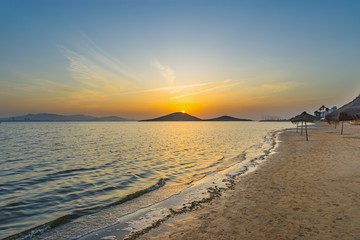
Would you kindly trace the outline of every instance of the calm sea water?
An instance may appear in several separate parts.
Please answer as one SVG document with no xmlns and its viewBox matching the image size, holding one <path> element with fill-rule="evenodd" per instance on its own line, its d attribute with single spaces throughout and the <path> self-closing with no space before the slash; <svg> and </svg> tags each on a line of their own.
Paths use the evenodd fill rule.
<svg viewBox="0 0 360 240">
<path fill-rule="evenodd" d="M 98 215 L 113 205 L 120 205 L 138 196 L 130 194 L 137 192 L 145 198 L 147 194 L 165 185 L 174 192 L 178 191 L 176 186 L 201 178 L 209 174 L 223 170 L 238 161 L 235 157 L 244 153 L 254 154 L 264 147 L 264 138 L 272 131 L 291 127 L 291 123 L 229 122 L 26 122 L 22 123 L 0 123 L 0 239 L 18 234 L 15 239 L 30 235 L 25 231 L 31 229 L 38 233 L 45 229 L 51 236 L 51 231 L 68 222 L 79 221 L 79 216 L 88 216 L 95 213 Z M 94 221 L 90 221 L 82 231 L 90 231 L 96 228 Z M 75 229 L 70 238 L 75 238 L 80 229 Z M 57 232 L 56 239 L 64 233 Z M 83 217 L 81 221 L 88 221 Z"/>
</svg>

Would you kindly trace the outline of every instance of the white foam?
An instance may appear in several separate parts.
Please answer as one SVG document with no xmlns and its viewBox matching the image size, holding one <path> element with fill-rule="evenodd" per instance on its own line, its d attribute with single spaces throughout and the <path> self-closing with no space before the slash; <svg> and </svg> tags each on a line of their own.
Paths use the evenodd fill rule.
<svg viewBox="0 0 360 240">
<path fill-rule="evenodd" d="M 112 235 L 110 236 L 103 237 L 100 239 L 105 240 L 116 240 L 117 239 L 116 236 Z"/>
<path fill-rule="evenodd" d="M 254 172 L 259 164 L 259 160 L 275 148 L 278 132 L 270 132 L 264 138 L 265 142 L 259 147 L 258 145 L 250 150 L 252 154 L 251 158 L 247 158 L 241 162 L 237 163 L 226 169 L 216 173 L 212 173 L 200 180 L 191 184 L 189 187 L 160 203 L 154 205 L 152 209 L 149 209 L 147 213 L 143 216 L 128 222 L 128 227 L 122 229 L 130 232 L 130 235 L 134 233 L 139 232 L 151 226 L 156 221 L 164 219 L 170 214 L 169 207 L 171 207 L 175 211 L 190 205 L 194 202 L 203 200 L 204 198 L 208 198 L 211 196 L 207 189 L 215 187 L 226 189 L 230 179 L 234 176 L 240 175 L 249 172 Z M 165 207 L 155 207 L 157 206 L 167 206 Z"/>
<path fill-rule="evenodd" d="M 46 226 L 46 227 L 33 230 L 28 234 L 24 236 L 17 239 L 18 240 L 23 240 L 30 239 L 37 235 L 39 235 L 45 232 L 51 228 L 48 226 Z"/>
<path fill-rule="evenodd" d="M 170 214 L 170 210 L 166 208 L 156 208 L 152 209 L 146 214 L 139 219 L 128 222 L 128 227 L 124 228 L 123 230 L 129 231 L 130 233 L 134 233 L 142 230 L 147 227 L 152 225 L 155 222 L 159 220 L 163 219 Z"/>
</svg>

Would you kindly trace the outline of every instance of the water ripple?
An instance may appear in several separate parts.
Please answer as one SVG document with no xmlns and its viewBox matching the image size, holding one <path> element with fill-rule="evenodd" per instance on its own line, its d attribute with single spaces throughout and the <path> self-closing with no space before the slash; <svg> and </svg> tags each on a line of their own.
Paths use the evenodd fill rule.
<svg viewBox="0 0 360 240">
<path fill-rule="evenodd" d="M 271 123 L 211 122 L 205 123 L 189 122 L 167 123 L 111 122 L 53 122 L 42 122 L 36 123 L 2 123 L 0 127 L 0 239 L 30 229 L 37 233 L 41 233 L 50 226 L 56 226 L 84 214 L 90 213 L 114 204 L 119 204 L 158 188 L 165 184 L 191 182 L 191 176 L 201 176 L 224 168 L 230 164 L 229 160 L 262 140 L 269 130 L 284 128 L 284 124 L 278 125 Z"/>
</svg>

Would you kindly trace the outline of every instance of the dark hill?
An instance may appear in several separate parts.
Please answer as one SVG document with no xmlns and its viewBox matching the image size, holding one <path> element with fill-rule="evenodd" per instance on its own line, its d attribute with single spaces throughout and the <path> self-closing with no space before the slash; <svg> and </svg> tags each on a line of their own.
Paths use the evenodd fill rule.
<svg viewBox="0 0 360 240">
<path fill-rule="evenodd" d="M 229 116 L 225 116 L 227 115 L 216 118 L 203 120 L 206 121 L 253 121 L 249 119 L 241 119 Z"/>
<path fill-rule="evenodd" d="M 160 117 L 152 119 L 142 120 L 140 121 L 202 121 L 201 119 L 190 115 L 186 113 L 178 112 L 176 112 L 174 113 Z"/>
</svg>

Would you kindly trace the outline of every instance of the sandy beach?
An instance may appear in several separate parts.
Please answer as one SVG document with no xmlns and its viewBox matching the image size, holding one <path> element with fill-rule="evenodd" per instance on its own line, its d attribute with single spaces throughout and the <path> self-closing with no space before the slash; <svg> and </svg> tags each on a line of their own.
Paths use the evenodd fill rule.
<svg viewBox="0 0 360 240">
<path fill-rule="evenodd" d="M 137 239 L 150 239 L 360 239 L 360 126 L 351 126 L 346 123 L 344 135 L 339 135 L 339 130 L 324 123 L 319 123 L 309 130 L 310 136 L 308 142 L 294 130 L 287 130 L 279 136 L 280 142 L 275 154 L 270 155 L 266 161 L 255 171 L 240 177 L 232 190 L 226 191 L 223 196 L 203 205 L 200 209 L 189 213 L 177 215 Z"/>
</svg>

